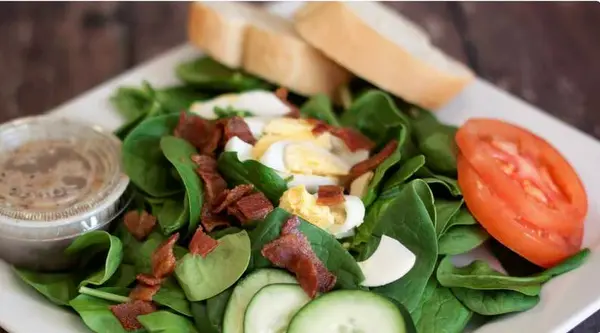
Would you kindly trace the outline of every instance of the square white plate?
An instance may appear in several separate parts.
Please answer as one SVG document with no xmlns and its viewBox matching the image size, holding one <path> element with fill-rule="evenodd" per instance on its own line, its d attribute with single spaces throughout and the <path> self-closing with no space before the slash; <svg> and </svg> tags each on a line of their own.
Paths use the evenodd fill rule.
<svg viewBox="0 0 600 333">
<path fill-rule="evenodd" d="M 577 270 L 555 279 L 545 285 L 542 292 L 541 301 L 535 308 L 520 314 L 500 318 L 476 329 L 478 333 L 526 332 L 531 333 L 567 332 L 600 308 L 600 291 L 596 281 L 600 273 L 600 227 L 599 220 L 600 178 L 596 175 L 600 159 L 600 143 L 589 136 L 565 124 L 482 80 L 477 80 L 449 105 L 437 113 L 442 121 L 458 125 L 471 117 L 484 117 L 499 118 L 524 126 L 551 142 L 574 166 L 585 184 L 589 198 L 589 213 L 585 227 L 584 246 L 592 248 L 592 252 L 586 264 Z M 116 129 L 123 121 L 109 104 L 109 97 L 119 85 L 139 85 L 144 79 L 157 86 L 169 85 L 176 82 L 173 72 L 175 65 L 183 61 L 197 57 L 201 54 L 191 46 L 183 45 L 106 83 L 51 111 L 59 115 L 79 119 L 112 130 Z M 89 332 L 77 316 L 50 303 L 15 277 L 7 264 L 0 260 L 0 326 L 12 333 L 68 333 Z M 301 3 L 274 3 L 271 8 L 282 15 L 290 15 Z"/>
</svg>

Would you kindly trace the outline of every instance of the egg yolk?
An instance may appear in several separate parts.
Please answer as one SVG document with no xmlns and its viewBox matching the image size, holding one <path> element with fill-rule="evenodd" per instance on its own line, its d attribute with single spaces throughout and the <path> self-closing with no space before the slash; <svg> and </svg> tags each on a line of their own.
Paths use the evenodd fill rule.
<svg viewBox="0 0 600 333">
<path fill-rule="evenodd" d="M 284 192 L 281 198 L 279 207 L 289 212 L 298 216 L 312 224 L 326 230 L 336 222 L 336 217 L 332 212 L 328 206 L 322 206 L 317 204 L 315 196 L 311 195 L 306 189 L 304 185 L 291 188 Z"/>
</svg>

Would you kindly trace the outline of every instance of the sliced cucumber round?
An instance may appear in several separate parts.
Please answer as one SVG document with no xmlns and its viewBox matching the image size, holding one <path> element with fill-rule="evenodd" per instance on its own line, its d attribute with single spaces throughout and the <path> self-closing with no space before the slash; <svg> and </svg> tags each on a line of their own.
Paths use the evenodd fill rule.
<svg viewBox="0 0 600 333">
<path fill-rule="evenodd" d="M 282 333 L 286 332 L 288 326 L 295 313 L 311 300 L 304 290 L 299 285 L 291 284 L 272 284 L 264 287 L 253 297 L 247 308 L 244 319 L 244 333 Z"/>
<path fill-rule="evenodd" d="M 357 332 L 362 333 L 405 333 L 407 329 L 403 315 L 393 302 L 382 296 L 368 291 L 356 290 L 339 290 L 322 295 L 306 305 L 293 317 L 286 333 L 310 333 L 314 332 L 327 333 Z"/>
<path fill-rule="evenodd" d="M 265 286 L 273 284 L 298 284 L 296 278 L 283 270 L 267 268 L 269 269 L 259 269 L 250 274 L 237 284 L 232 293 L 227 305 L 223 320 L 223 333 L 244 333 L 244 315 L 248 306 L 255 294 Z"/>
</svg>

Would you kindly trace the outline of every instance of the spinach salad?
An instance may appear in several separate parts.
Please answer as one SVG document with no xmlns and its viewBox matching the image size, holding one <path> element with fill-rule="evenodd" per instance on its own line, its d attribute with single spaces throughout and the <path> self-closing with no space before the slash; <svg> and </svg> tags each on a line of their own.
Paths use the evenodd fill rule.
<svg viewBox="0 0 600 333">
<path fill-rule="evenodd" d="M 462 332 L 473 316 L 484 318 L 531 309 L 539 303 L 542 286 L 552 278 L 581 266 L 590 250 L 576 250 L 550 265 L 529 263 L 481 220 L 473 210 L 471 195 L 463 187 L 463 146 L 455 141 L 459 129 L 439 122 L 431 112 L 404 102 L 363 82 L 346 89 L 344 106 L 337 105 L 324 95 L 308 97 L 274 95 L 275 86 L 254 76 L 227 68 L 206 57 L 179 65 L 176 70 L 180 85 L 158 89 L 145 82 L 139 87 L 120 87 L 110 101 L 127 122 L 114 133 L 122 140 L 122 163 L 134 190 L 134 200 L 126 215 L 113 223 L 111 232 L 95 231 L 82 235 L 66 249 L 67 254 L 79 258 L 79 265 L 66 272 L 47 273 L 14 268 L 19 277 L 53 303 L 77 313 L 90 330 L 97 332 L 289 332 L 403 332 L 436 333 Z M 502 266 L 479 259 L 459 268 L 452 259 L 482 247 L 491 249 Z M 252 104 L 273 95 L 286 112 L 273 112 L 273 103 Z M 519 272 L 526 262 L 531 271 Z"/>
</svg>

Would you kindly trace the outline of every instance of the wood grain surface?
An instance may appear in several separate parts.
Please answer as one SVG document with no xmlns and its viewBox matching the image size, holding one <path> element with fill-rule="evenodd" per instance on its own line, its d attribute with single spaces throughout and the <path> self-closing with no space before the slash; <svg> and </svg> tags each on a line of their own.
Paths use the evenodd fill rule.
<svg viewBox="0 0 600 333">
<path fill-rule="evenodd" d="M 600 92 L 595 91 L 600 87 L 600 5 L 596 3 L 482 3 L 446 3 L 388 2 L 387 4 L 420 24 L 431 34 L 433 41 L 448 53 L 466 63 L 482 77 L 535 105 L 566 122 L 600 139 Z M 101 2 L 43 3 L 0 3 L 0 122 L 22 116 L 38 114 L 60 104 L 134 66 L 184 42 L 187 3 Z M 578 333 L 600 332 L 600 312 L 596 314 L 571 332 Z"/>
</svg>

